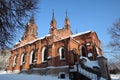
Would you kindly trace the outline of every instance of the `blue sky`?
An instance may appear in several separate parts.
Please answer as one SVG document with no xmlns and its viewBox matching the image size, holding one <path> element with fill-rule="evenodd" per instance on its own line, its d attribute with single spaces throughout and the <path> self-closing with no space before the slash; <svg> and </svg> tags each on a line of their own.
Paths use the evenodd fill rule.
<svg viewBox="0 0 120 80">
<path fill-rule="evenodd" d="M 40 37 L 44 36 L 49 33 L 50 26 L 50 22 L 52 17 L 52 10 L 54 9 L 55 18 L 57 22 L 57 28 L 62 28 L 64 26 L 65 12 L 67 9 L 69 20 L 70 18 L 71 29 L 74 34 L 75 34 L 77 30 L 77 32 L 83 32 L 89 30 L 97 31 L 96 32 L 97 34 L 102 43 L 102 45 L 106 45 L 108 44 L 110 40 L 110 36 L 107 31 L 107 29 L 111 27 L 113 22 L 115 22 L 119 17 L 120 19 L 120 0 L 40 0 L 40 1 L 39 5 L 40 11 L 37 12 L 35 16 L 35 21 L 38 27 L 38 36 Z M 104 48 L 106 47 L 102 47 L 105 49 L 103 50 L 108 50 Z"/>
<path fill-rule="evenodd" d="M 108 44 L 110 36 L 108 35 L 107 30 L 108 28 L 112 26 L 112 23 L 116 21 L 120 16 L 120 0 L 41 0 L 39 5 L 40 9 L 40 10 L 35 16 L 36 23 L 38 27 L 38 30 L 39 36 L 43 36 L 49 33 L 50 23 L 52 15 L 52 9 L 54 9 L 55 18 L 57 22 L 57 28 L 60 28 L 64 26 L 65 12 L 67 9 L 69 20 L 70 18 L 71 29 L 74 34 L 75 34 L 77 30 L 77 32 L 83 32 L 89 30 L 91 30 L 96 31 L 99 37 L 103 44 Z"/>
</svg>

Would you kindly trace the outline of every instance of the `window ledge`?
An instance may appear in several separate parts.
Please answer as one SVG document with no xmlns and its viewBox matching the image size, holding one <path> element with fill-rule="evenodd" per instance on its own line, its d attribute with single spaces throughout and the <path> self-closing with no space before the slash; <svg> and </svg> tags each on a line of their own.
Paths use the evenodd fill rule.
<svg viewBox="0 0 120 80">
<path fill-rule="evenodd" d="M 35 63 L 37 60 L 34 60 Z"/>
<path fill-rule="evenodd" d="M 42 63 L 46 63 L 48 61 L 46 60 L 44 61 L 42 61 Z"/>
<path fill-rule="evenodd" d="M 63 59 L 59 59 L 61 60 L 65 60 L 65 58 L 61 58 Z"/>
</svg>

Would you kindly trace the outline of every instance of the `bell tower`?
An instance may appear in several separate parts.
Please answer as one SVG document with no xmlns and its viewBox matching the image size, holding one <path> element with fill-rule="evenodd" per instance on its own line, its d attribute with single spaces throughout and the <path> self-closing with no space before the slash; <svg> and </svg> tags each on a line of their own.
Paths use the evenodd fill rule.
<svg viewBox="0 0 120 80">
<path fill-rule="evenodd" d="M 29 21 L 26 25 L 25 27 L 25 31 L 23 35 L 21 40 L 27 42 L 31 41 L 37 38 L 37 27 L 34 20 L 34 16 L 33 13 Z"/>
</svg>

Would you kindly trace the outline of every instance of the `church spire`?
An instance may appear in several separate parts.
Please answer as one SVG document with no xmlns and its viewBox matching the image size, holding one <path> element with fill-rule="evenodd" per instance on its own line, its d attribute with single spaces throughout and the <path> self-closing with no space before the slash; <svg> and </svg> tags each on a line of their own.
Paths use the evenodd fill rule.
<svg viewBox="0 0 120 80">
<path fill-rule="evenodd" d="M 56 21 L 54 15 L 54 11 L 53 9 L 52 17 L 52 21 Z"/>
<path fill-rule="evenodd" d="M 66 12 L 65 23 L 65 28 L 70 28 L 70 21 L 67 14 L 67 10 Z"/>
<path fill-rule="evenodd" d="M 29 22 L 30 23 L 34 24 L 35 23 L 34 20 L 34 14 L 32 14 L 32 15 Z"/>
<path fill-rule="evenodd" d="M 54 10 L 53 10 L 51 23 L 50 25 L 53 27 L 56 27 L 56 21 L 54 15 Z"/>
<path fill-rule="evenodd" d="M 32 15 L 28 23 L 27 23 L 25 27 L 26 27 L 25 31 L 22 37 L 22 40 L 26 40 L 29 41 L 33 40 L 37 38 L 37 27 L 34 20 L 34 15 L 32 13 Z"/>
<path fill-rule="evenodd" d="M 67 10 L 66 13 L 66 18 L 64 19 L 69 20 L 67 13 Z"/>
<path fill-rule="evenodd" d="M 51 33 L 55 32 L 56 28 L 56 23 L 57 25 L 54 15 L 54 10 L 53 10 L 51 23 L 50 24 L 50 33 Z"/>
</svg>

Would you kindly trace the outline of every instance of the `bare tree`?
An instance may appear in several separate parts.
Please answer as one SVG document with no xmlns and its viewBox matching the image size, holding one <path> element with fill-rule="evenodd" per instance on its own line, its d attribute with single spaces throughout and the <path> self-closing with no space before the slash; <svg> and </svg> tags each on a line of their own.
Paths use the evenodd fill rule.
<svg viewBox="0 0 120 80">
<path fill-rule="evenodd" d="M 109 29 L 108 30 L 109 34 L 111 35 L 111 39 L 110 46 L 115 50 L 120 51 L 120 18 L 115 22 L 114 22 L 112 27 Z"/>
<path fill-rule="evenodd" d="M 110 63 L 113 59 L 113 63 L 116 64 L 117 62 L 117 65 L 120 65 L 120 17 L 118 20 L 114 22 L 112 27 L 108 29 L 108 31 L 111 36 L 110 46 L 109 49 L 111 46 L 112 52 L 111 50 L 112 56 L 113 57 L 112 60 L 110 60 Z M 119 69 L 120 71 L 120 68 Z"/>
<path fill-rule="evenodd" d="M 29 18 L 32 12 L 37 9 L 37 5 L 39 0 L 0 0 L 0 49 L 3 49 L 10 46 L 13 42 L 16 36 L 16 34 L 19 30 L 24 29 L 24 25 L 23 27 L 25 21 Z"/>
</svg>

